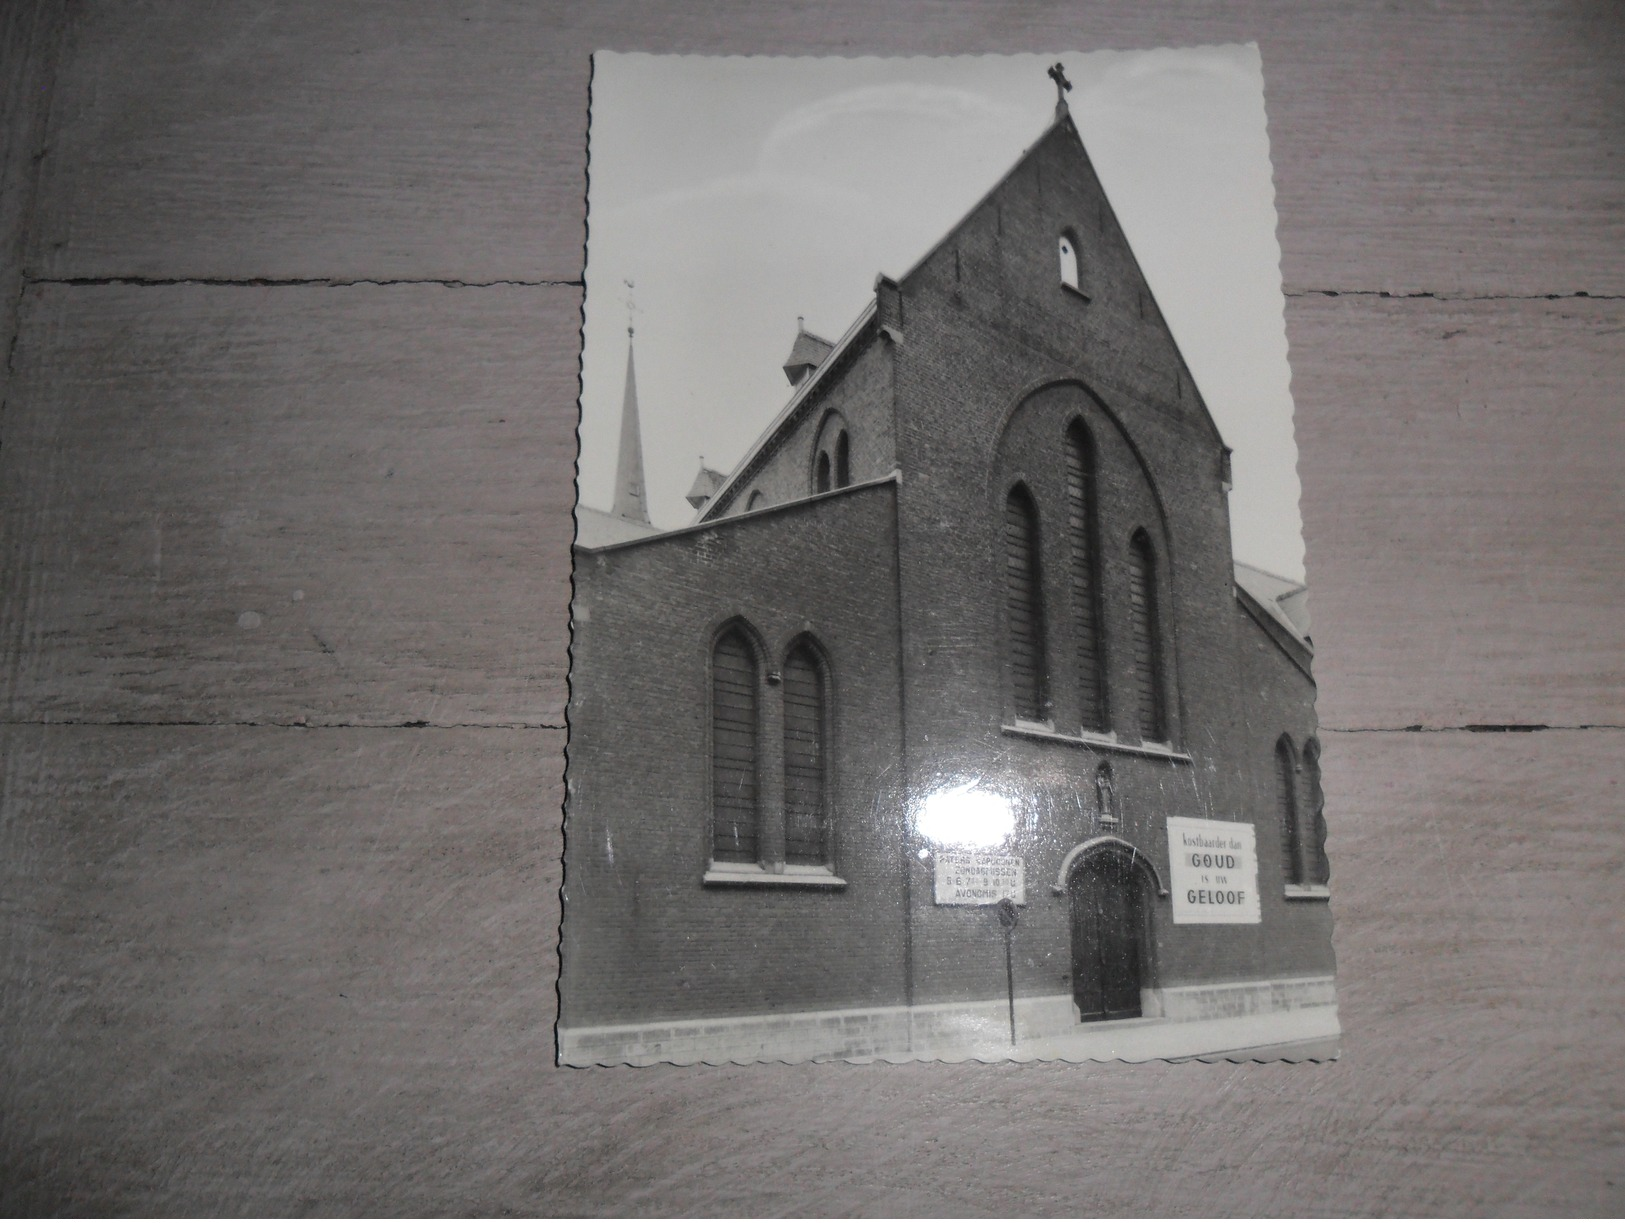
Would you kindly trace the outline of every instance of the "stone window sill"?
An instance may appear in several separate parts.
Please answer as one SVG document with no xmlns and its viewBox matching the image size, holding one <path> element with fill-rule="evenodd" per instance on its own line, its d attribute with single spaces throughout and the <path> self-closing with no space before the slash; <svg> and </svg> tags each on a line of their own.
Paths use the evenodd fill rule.
<svg viewBox="0 0 1625 1223">
<path fill-rule="evenodd" d="M 1288 884 L 1284 889 L 1284 897 L 1288 900 L 1325 900 L 1330 898 L 1329 885 L 1316 884 L 1304 885 Z"/>
<path fill-rule="evenodd" d="M 1119 740 L 1115 734 L 1103 734 L 1088 732 L 1065 734 L 1033 724 L 1018 722 L 1012 725 L 1005 725 L 1000 729 L 1006 734 L 1092 748 L 1103 751 L 1162 759 L 1190 764 L 1192 760 L 1189 754 L 1179 751 L 1169 744 L 1152 742 L 1132 744 Z"/>
<path fill-rule="evenodd" d="M 702 878 L 705 885 L 787 887 L 839 889 L 846 887 L 846 881 L 835 875 L 828 867 L 785 864 L 778 870 L 767 869 L 757 864 L 741 863 L 712 863 Z"/>
</svg>

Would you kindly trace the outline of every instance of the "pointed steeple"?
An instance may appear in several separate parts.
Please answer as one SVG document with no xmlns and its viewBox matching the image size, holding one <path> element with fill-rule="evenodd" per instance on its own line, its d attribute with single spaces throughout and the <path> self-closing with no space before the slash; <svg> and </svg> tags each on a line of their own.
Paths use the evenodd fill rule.
<svg viewBox="0 0 1625 1223">
<path fill-rule="evenodd" d="M 628 327 L 628 350 L 615 490 L 611 513 L 614 517 L 642 524 L 650 524 L 645 493 L 643 462 L 632 344 L 633 329 Z"/>
</svg>

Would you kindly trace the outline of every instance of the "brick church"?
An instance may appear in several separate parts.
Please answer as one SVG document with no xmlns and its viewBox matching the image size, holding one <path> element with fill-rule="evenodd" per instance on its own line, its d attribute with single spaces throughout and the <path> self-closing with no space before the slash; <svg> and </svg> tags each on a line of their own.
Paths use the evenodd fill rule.
<svg viewBox="0 0 1625 1223">
<path fill-rule="evenodd" d="M 559 1049 L 563 1064 L 941 1057 L 1321 1056 L 1335 1047 L 1337 1025 L 1311 658 L 1301 586 L 1232 561 L 1225 447 L 1104 194 L 1063 98 L 1052 124 L 977 205 L 901 278 L 879 277 L 872 302 L 834 343 L 800 331 L 785 364 L 790 399 L 730 474 L 700 470 L 692 526 L 659 532 L 647 523 L 630 348 L 615 507 L 577 510 Z"/>
</svg>

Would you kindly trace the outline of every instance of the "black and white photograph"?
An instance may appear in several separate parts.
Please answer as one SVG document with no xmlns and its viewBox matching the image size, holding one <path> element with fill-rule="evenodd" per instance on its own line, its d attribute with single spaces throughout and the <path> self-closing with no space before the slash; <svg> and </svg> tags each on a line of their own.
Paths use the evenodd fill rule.
<svg viewBox="0 0 1625 1223">
<path fill-rule="evenodd" d="M 601 53 L 594 58 L 567 763 L 558 1058 L 565 1065 L 855 1060 L 1327 1059 L 1338 1052 L 1327 828 L 1262 64 L 1256 45 L 932 59 L 710 58 Z"/>
</svg>

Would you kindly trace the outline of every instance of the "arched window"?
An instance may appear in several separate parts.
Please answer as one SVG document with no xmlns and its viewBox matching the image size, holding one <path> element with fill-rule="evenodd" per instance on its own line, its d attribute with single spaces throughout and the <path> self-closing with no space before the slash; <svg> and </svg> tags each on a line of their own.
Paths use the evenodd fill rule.
<svg viewBox="0 0 1625 1223">
<path fill-rule="evenodd" d="M 715 645 L 712 658 L 712 859 L 723 862 L 758 862 L 758 805 L 759 667 L 755 651 L 741 630 L 732 628 Z"/>
<path fill-rule="evenodd" d="M 1155 554 L 1148 534 L 1143 529 L 1136 532 L 1129 543 L 1129 566 L 1132 637 L 1138 729 L 1142 740 L 1165 742 L 1168 736 Z"/>
<path fill-rule="evenodd" d="M 804 641 L 791 650 L 783 669 L 785 858 L 786 863 L 822 865 L 830 860 L 828 833 L 828 790 L 827 767 L 828 718 L 825 677 L 818 655 Z"/>
<path fill-rule="evenodd" d="M 1277 742 L 1275 753 L 1276 810 L 1281 832 L 1282 869 L 1285 883 L 1300 884 L 1303 878 L 1301 863 L 1301 843 L 1296 786 L 1296 766 L 1290 738 L 1284 735 Z"/>
<path fill-rule="evenodd" d="M 763 502 L 763 495 L 760 490 L 753 490 L 749 496 L 745 508 L 747 512 L 760 508 Z"/>
<path fill-rule="evenodd" d="M 1081 290 L 1079 278 L 1079 262 L 1075 237 L 1068 231 L 1061 234 L 1058 242 L 1060 269 L 1060 276 L 1062 284 L 1075 290 Z"/>
<path fill-rule="evenodd" d="M 1068 430 L 1066 442 L 1066 469 L 1068 493 L 1068 525 L 1072 557 L 1071 592 L 1081 703 L 1081 719 L 1084 730 L 1105 730 L 1107 723 L 1100 595 L 1095 450 L 1084 424 L 1075 421 Z"/>
<path fill-rule="evenodd" d="M 814 495 L 846 487 L 852 482 L 850 429 L 839 409 L 831 408 L 825 411 L 813 436 L 812 454 L 811 487 Z"/>
<path fill-rule="evenodd" d="M 1015 716 L 1021 720 L 1042 721 L 1047 717 L 1048 693 L 1037 509 L 1025 486 L 1016 484 L 1006 497 L 1004 529 L 1008 656 Z"/>
<path fill-rule="evenodd" d="M 1304 745 L 1303 762 L 1307 785 L 1308 840 L 1310 865 L 1309 883 L 1324 885 L 1329 884 L 1329 862 L 1325 850 L 1326 827 L 1324 815 L 1324 797 L 1321 784 L 1320 747 L 1316 739 L 1312 738 Z"/>
</svg>

